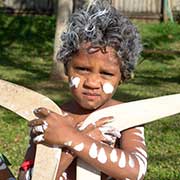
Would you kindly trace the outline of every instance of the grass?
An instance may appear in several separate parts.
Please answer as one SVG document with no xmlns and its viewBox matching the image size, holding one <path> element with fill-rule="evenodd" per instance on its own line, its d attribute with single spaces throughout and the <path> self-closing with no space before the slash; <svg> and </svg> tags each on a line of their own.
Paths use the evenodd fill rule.
<svg viewBox="0 0 180 180">
<path fill-rule="evenodd" d="M 55 21 L 54 17 L 38 16 L 33 17 L 29 16 L 14 16 L 0 15 L 0 22 L 1 26 L 0 33 L 0 78 L 25 86 L 41 93 L 53 99 L 56 103 L 60 104 L 68 100 L 71 96 L 68 90 L 67 84 L 62 82 L 54 82 L 49 80 L 49 75 L 51 70 L 53 47 L 53 42 L 55 27 Z M 138 65 L 135 74 L 135 78 L 120 86 L 115 96 L 117 100 L 130 101 L 176 93 L 180 93 L 180 57 L 174 55 L 152 54 L 142 54 L 141 61 Z M 146 137 L 149 157 L 148 166 L 148 171 L 145 180 L 177 180 L 180 176 L 180 126 L 179 115 L 175 115 L 150 124 L 146 125 Z M 21 118 L 14 114 L 0 107 L 0 151 L 8 157 L 12 164 L 11 168 L 13 173 L 17 175 L 19 165 L 22 161 L 28 141 L 28 130 L 26 122 Z M 180 25 L 176 24 L 147 24 L 138 22 L 137 25 L 143 37 L 144 47 L 152 49 L 162 49 L 166 50 L 173 49 L 180 50 L 180 38 L 178 35 L 180 31 Z"/>
</svg>

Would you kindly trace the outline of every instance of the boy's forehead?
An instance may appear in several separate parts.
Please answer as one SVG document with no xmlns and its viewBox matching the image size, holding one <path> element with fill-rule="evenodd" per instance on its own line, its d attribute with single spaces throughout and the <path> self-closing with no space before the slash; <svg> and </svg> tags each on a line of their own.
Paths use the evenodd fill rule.
<svg viewBox="0 0 180 180">
<path fill-rule="evenodd" d="M 102 64 L 102 63 L 105 64 L 111 65 L 115 66 L 113 65 L 118 65 L 120 64 L 120 60 L 119 59 L 115 54 L 115 53 L 114 49 L 110 48 L 107 47 L 106 52 L 104 53 L 100 51 L 102 50 L 98 49 L 95 49 L 97 48 L 91 47 L 93 48 L 91 52 L 93 53 L 89 53 L 89 51 L 85 48 L 81 48 L 78 52 L 72 59 L 72 61 L 76 62 L 77 63 L 83 63 L 81 64 L 87 63 L 89 64 L 94 63 L 98 63 L 98 62 Z"/>
</svg>

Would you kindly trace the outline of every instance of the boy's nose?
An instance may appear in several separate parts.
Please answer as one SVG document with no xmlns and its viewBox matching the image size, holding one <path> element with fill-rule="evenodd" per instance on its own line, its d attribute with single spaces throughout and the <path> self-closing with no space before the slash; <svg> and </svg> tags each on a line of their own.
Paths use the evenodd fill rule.
<svg viewBox="0 0 180 180">
<path fill-rule="evenodd" d="M 86 78 L 86 79 L 84 83 L 85 86 L 92 89 L 99 89 L 101 85 L 101 81 L 99 77 L 96 75 L 92 74 L 90 75 Z"/>
</svg>

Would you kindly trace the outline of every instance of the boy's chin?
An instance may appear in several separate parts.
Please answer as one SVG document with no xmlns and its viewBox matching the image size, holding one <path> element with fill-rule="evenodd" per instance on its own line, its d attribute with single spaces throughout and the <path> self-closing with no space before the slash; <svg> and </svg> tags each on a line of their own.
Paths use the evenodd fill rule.
<svg viewBox="0 0 180 180">
<path fill-rule="evenodd" d="M 81 107 L 86 110 L 93 111 L 98 109 L 104 104 L 80 104 Z"/>
</svg>

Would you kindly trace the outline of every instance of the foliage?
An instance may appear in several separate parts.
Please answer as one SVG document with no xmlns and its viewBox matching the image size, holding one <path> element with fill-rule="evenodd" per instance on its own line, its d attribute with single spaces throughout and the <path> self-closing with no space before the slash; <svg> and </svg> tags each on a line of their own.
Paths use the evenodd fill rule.
<svg viewBox="0 0 180 180">
<path fill-rule="evenodd" d="M 49 76 L 52 64 L 53 44 L 55 25 L 55 21 L 54 17 L 38 16 L 24 16 L 22 17 L 1 15 L 0 20 L 1 27 L 0 34 L 0 78 L 31 88 L 53 99 L 56 103 L 60 104 L 68 100 L 71 96 L 68 90 L 68 84 L 61 82 L 53 82 L 49 80 Z M 143 54 L 140 62 L 135 73 L 135 78 L 125 84 L 120 86 L 114 98 L 124 101 L 130 101 L 140 99 L 153 97 L 180 92 L 180 76 L 179 72 L 180 66 L 180 57 L 174 55 L 152 54 L 149 55 Z M 178 150 L 180 149 L 180 116 L 176 115 L 153 123 L 146 126 L 146 135 L 149 158 L 148 172 L 145 180 L 177 180 L 180 176 L 180 154 Z M 27 124 L 22 118 L 2 108 L 0 110 L 0 152 L 5 154 L 13 164 L 11 168 L 16 175 L 18 168 L 23 159 L 24 153 L 28 143 L 28 131 Z M 146 47 L 151 48 L 166 49 L 180 49 L 179 36 L 180 25 L 174 24 L 152 24 L 136 23 L 143 36 L 143 41 Z M 167 37 L 172 34 L 173 39 Z"/>
</svg>

